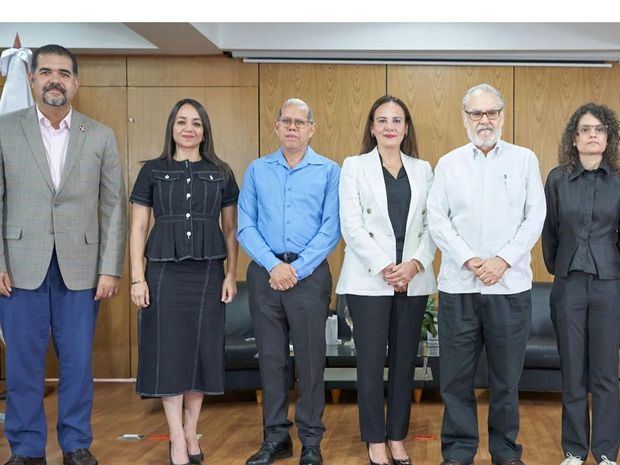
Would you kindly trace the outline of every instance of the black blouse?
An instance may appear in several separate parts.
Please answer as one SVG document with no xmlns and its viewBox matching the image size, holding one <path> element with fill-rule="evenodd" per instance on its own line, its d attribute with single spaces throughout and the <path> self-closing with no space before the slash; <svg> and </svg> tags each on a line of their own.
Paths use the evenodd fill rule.
<svg viewBox="0 0 620 465">
<path fill-rule="evenodd" d="M 605 160 L 597 170 L 587 171 L 579 164 L 570 174 L 558 166 L 549 173 L 545 188 L 547 204 L 547 214 L 542 235 L 543 255 L 548 272 L 565 278 L 570 271 L 580 271 L 597 275 L 601 279 L 620 279 L 620 256 L 619 243 L 620 211 L 620 176 L 613 174 Z"/>
<path fill-rule="evenodd" d="M 408 177 L 404 167 L 402 165 L 396 178 L 383 166 L 383 174 L 386 190 L 389 215 L 396 241 L 396 264 L 400 264 L 402 261 L 408 214 L 410 205 L 411 193 L 411 189 Z"/>
<path fill-rule="evenodd" d="M 153 208 L 155 223 L 149 236 L 144 256 L 153 261 L 168 261 L 221 259 L 226 257 L 226 246 L 219 222 L 221 208 L 235 204 L 239 194 L 239 189 L 233 175 L 227 181 L 223 174 L 214 163 L 204 160 L 193 162 L 186 161 L 148 160 L 143 166 L 136 181 L 129 201 Z"/>
</svg>

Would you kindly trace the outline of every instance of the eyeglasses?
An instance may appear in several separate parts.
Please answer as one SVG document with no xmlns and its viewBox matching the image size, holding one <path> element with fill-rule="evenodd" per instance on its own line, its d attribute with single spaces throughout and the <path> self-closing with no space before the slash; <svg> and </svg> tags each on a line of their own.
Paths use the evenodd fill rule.
<svg viewBox="0 0 620 465">
<path fill-rule="evenodd" d="M 489 120 L 497 120 L 502 112 L 503 108 L 496 109 L 485 111 L 487 112 L 480 111 L 474 110 L 476 111 L 470 111 L 464 110 L 464 111 L 472 121 L 479 121 L 486 115 Z"/>
<path fill-rule="evenodd" d="M 298 119 L 282 118 L 277 121 L 286 127 L 290 127 L 294 124 L 296 128 L 300 129 L 304 128 L 309 125 L 313 123 L 312 122 L 305 120 Z"/>
<path fill-rule="evenodd" d="M 585 136 L 590 134 L 591 130 L 595 130 L 594 131 L 596 135 L 602 135 L 607 134 L 608 130 L 608 126 L 601 124 L 597 125 L 582 125 L 578 127 L 576 131 L 578 135 Z"/>
</svg>

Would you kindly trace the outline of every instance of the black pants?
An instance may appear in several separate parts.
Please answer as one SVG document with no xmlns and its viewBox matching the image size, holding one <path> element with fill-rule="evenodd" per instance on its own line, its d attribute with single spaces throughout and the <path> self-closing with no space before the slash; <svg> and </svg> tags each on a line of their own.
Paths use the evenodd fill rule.
<svg viewBox="0 0 620 465">
<path fill-rule="evenodd" d="M 327 261 L 323 261 L 314 272 L 288 291 L 274 291 L 269 284 L 269 272 L 252 261 L 248 267 L 247 276 L 249 290 L 250 306 L 258 349 L 261 378 L 263 389 L 263 420 L 265 441 L 283 441 L 288 437 L 291 424 L 287 417 L 288 413 L 287 360 L 289 354 L 289 331 L 294 347 L 296 372 L 298 380 L 298 396 L 295 419 L 301 444 L 309 446 L 318 445 L 325 430 L 322 420 L 325 400 L 324 381 L 324 372 L 326 345 L 325 340 L 325 328 L 331 294 L 332 278 Z"/>
<path fill-rule="evenodd" d="M 402 440 L 407 436 L 409 425 L 413 384 L 413 378 L 422 322 L 428 296 L 371 296 L 347 295 L 346 299 L 353 321 L 353 333 L 357 354 L 357 384 L 361 440 L 366 442 L 381 443 L 387 439 L 394 440 Z M 383 373 L 386 356 L 386 347 L 388 347 L 388 363 L 389 369 L 387 399 L 387 421 L 384 412 L 384 392 Z"/>
<path fill-rule="evenodd" d="M 531 291 L 506 295 L 457 294 L 439 293 L 440 388 L 445 406 L 441 436 L 443 457 L 457 459 L 471 464 L 479 446 L 476 401 L 474 391 L 474 377 L 483 345 L 485 346 L 489 367 L 490 399 L 488 420 L 489 448 L 493 463 L 501 463 L 509 459 L 521 456 L 521 446 L 515 443 L 519 428 L 518 385 L 522 371 L 531 317 Z"/>
<path fill-rule="evenodd" d="M 620 344 L 620 280 L 601 280 L 591 274 L 572 272 L 566 278 L 556 277 L 553 284 L 550 300 L 552 318 L 557 335 L 562 371 L 563 393 L 562 428 L 562 445 L 564 452 L 586 459 L 590 447 L 597 462 L 601 462 L 603 456 L 614 462 L 618 454 L 620 435 L 620 409 L 618 371 L 618 348 Z M 592 427 L 590 443 L 590 423 L 587 388 L 588 379 L 592 395 Z"/>
</svg>

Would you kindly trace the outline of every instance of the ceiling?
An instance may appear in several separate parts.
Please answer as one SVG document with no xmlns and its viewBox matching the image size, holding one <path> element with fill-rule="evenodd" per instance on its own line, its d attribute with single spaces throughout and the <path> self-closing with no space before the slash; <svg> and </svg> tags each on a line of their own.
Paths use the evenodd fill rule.
<svg viewBox="0 0 620 465">
<path fill-rule="evenodd" d="M 190 23 L 186 22 L 172 23 L 5 23 L 0 23 L 0 48 L 9 48 L 18 32 L 23 46 L 33 48 L 52 42 L 61 44 L 78 53 L 109 54 L 212 55 L 227 53 L 235 57 L 264 60 L 312 60 L 435 62 L 451 61 L 474 62 L 620 62 L 620 23 L 343 23 Z"/>
</svg>

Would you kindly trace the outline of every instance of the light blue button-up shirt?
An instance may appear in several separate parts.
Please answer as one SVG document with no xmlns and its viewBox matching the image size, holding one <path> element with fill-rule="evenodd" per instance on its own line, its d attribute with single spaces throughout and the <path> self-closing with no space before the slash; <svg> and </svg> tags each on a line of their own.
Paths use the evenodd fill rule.
<svg viewBox="0 0 620 465">
<path fill-rule="evenodd" d="M 303 158 L 292 170 L 288 164 L 281 149 L 253 161 L 247 169 L 238 201 L 238 228 L 237 239 L 251 258 L 269 271 L 281 262 L 275 255 L 288 252 L 300 255 L 291 265 L 296 269 L 298 281 L 309 276 L 316 268 L 334 249 L 340 238 L 338 188 L 340 168 L 336 163 L 315 153 L 309 146 Z"/>
</svg>

